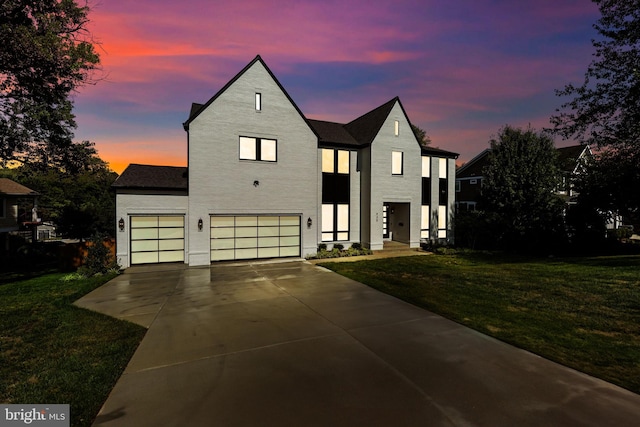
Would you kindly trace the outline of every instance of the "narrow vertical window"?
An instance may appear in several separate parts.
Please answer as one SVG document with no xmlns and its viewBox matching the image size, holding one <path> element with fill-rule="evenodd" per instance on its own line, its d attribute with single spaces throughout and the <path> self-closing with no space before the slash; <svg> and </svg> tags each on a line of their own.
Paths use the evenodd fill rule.
<svg viewBox="0 0 640 427">
<path fill-rule="evenodd" d="M 421 239 L 430 239 L 430 205 L 422 205 L 421 214 Z"/>
<path fill-rule="evenodd" d="M 394 134 L 395 136 L 399 136 L 399 122 L 400 121 L 396 120 L 394 122 Z"/>
<path fill-rule="evenodd" d="M 428 156 L 422 156 L 422 177 L 427 178 L 431 177 L 430 176 L 431 162 L 431 158 Z"/>
<path fill-rule="evenodd" d="M 323 149 L 321 150 L 322 154 L 322 172 L 327 173 L 333 173 L 334 171 L 334 150 L 332 149 Z"/>
<path fill-rule="evenodd" d="M 402 175 L 403 173 L 403 153 L 401 152 L 393 151 L 392 154 L 392 175 Z"/>
<path fill-rule="evenodd" d="M 255 93 L 255 107 L 256 111 L 261 111 L 261 93 Z"/>
<path fill-rule="evenodd" d="M 447 238 L 447 207 L 442 205 L 438 207 L 438 238 Z"/>
<path fill-rule="evenodd" d="M 445 158 L 439 158 L 439 178 L 447 179 L 447 159 Z"/>
<path fill-rule="evenodd" d="M 343 150 L 337 150 L 337 172 L 341 174 L 348 174 L 349 172 L 349 163 L 350 155 L 349 151 Z"/>
</svg>

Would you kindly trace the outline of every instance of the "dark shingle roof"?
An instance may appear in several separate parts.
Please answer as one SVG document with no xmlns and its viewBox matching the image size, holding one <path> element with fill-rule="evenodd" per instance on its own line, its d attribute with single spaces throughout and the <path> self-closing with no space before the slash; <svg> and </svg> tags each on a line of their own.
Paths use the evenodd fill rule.
<svg viewBox="0 0 640 427">
<path fill-rule="evenodd" d="M 361 145 L 346 129 L 344 125 L 339 123 L 308 119 L 306 120 L 316 133 L 320 144 L 334 144 L 357 147 Z"/>
<path fill-rule="evenodd" d="M 483 170 L 488 162 L 488 155 L 491 149 L 486 149 L 480 153 L 468 162 L 459 168 L 456 173 L 457 178 L 484 176 Z"/>
<path fill-rule="evenodd" d="M 421 146 L 421 148 L 422 154 L 427 155 L 439 157 L 457 158 L 460 154 L 456 153 L 429 146 Z"/>
<path fill-rule="evenodd" d="M 384 122 L 389 115 L 395 103 L 399 101 L 398 97 L 393 98 L 393 99 L 345 125 L 344 126 L 347 131 L 364 146 L 370 144 L 378 133 Z"/>
<path fill-rule="evenodd" d="M 36 196 L 40 194 L 37 192 L 10 179 L 6 178 L 0 178 L 0 194 L 11 196 Z"/>
<path fill-rule="evenodd" d="M 169 190 L 188 190 L 188 171 L 187 167 L 162 166 L 130 164 L 116 180 L 111 187 L 120 188 L 158 189 Z"/>
</svg>

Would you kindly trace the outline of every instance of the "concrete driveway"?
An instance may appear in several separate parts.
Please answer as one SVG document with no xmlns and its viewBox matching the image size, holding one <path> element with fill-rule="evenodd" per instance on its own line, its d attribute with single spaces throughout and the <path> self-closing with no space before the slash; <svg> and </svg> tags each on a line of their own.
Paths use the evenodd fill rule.
<svg viewBox="0 0 640 427">
<path fill-rule="evenodd" d="M 183 268 L 171 265 L 132 269 L 78 301 L 77 305 L 149 326 L 148 332 L 98 415 L 94 426 L 521 426 L 640 426 L 640 396 L 541 358 L 498 341 L 307 262 L 265 263 L 261 264 L 217 265 L 207 268 Z"/>
</svg>

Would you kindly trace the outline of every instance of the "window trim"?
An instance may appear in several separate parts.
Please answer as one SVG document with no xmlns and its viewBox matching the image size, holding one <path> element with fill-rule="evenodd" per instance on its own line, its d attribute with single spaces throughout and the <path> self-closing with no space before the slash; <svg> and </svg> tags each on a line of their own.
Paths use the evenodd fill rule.
<svg viewBox="0 0 640 427">
<path fill-rule="evenodd" d="M 239 138 L 239 149 L 238 154 L 239 160 L 244 161 L 255 161 L 271 163 L 276 163 L 278 160 L 278 139 L 268 138 L 254 137 L 244 136 L 240 135 Z M 254 145 L 255 158 L 242 157 L 242 143 L 243 139 L 248 140 L 253 140 Z M 263 158 L 262 142 L 263 140 L 268 141 L 274 141 L 274 160 Z"/>
<path fill-rule="evenodd" d="M 394 134 L 397 138 L 399 135 L 400 131 L 399 120 L 394 120 Z"/>
<path fill-rule="evenodd" d="M 391 172 L 392 176 L 400 176 L 404 175 L 404 153 L 401 151 L 392 151 L 392 159 Z M 396 154 L 400 155 L 399 161 L 400 161 L 400 170 L 398 173 L 395 168 L 396 164 L 395 160 Z"/>
<path fill-rule="evenodd" d="M 254 104 L 256 112 L 258 112 L 262 111 L 262 93 L 260 92 L 256 92 L 255 95 L 255 104 Z"/>
<path fill-rule="evenodd" d="M 321 226 L 321 242 L 337 242 L 350 241 L 351 217 L 350 203 L 323 203 L 321 206 L 322 217 Z M 346 229 L 341 229 L 339 226 L 342 217 L 338 214 L 341 209 L 346 209 Z M 330 216 L 325 214 L 325 209 L 330 210 Z M 339 236 L 346 234 L 346 238 L 340 240 Z"/>
</svg>

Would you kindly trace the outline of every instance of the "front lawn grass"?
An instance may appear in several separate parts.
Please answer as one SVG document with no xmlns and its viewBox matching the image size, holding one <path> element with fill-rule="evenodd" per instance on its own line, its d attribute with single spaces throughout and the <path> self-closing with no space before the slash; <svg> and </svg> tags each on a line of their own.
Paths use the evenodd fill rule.
<svg viewBox="0 0 640 427">
<path fill-rule="evenodd" d="M 0 284 L 0 402 L 22 404 L 70 404 L 72 426 L 90 426 L 146 331 L 143 327 L 73 306 L 72 302 L 115 276 L 111 275 L 63 282 L 64 274 L 55 273 L 25 280 Z"/>
<path fill-rule="evenodd" d="M 423 256 L 362 261 L 353 263 L 327 263 L 322 265 L 334 271 L 484 333 L 562 364 L 624 387 L 636 393 L 640 393 L 640 255 L 561 259 L 540 259 L 491 254 L 468 253 L 464 254 Z"/>
</svg>

